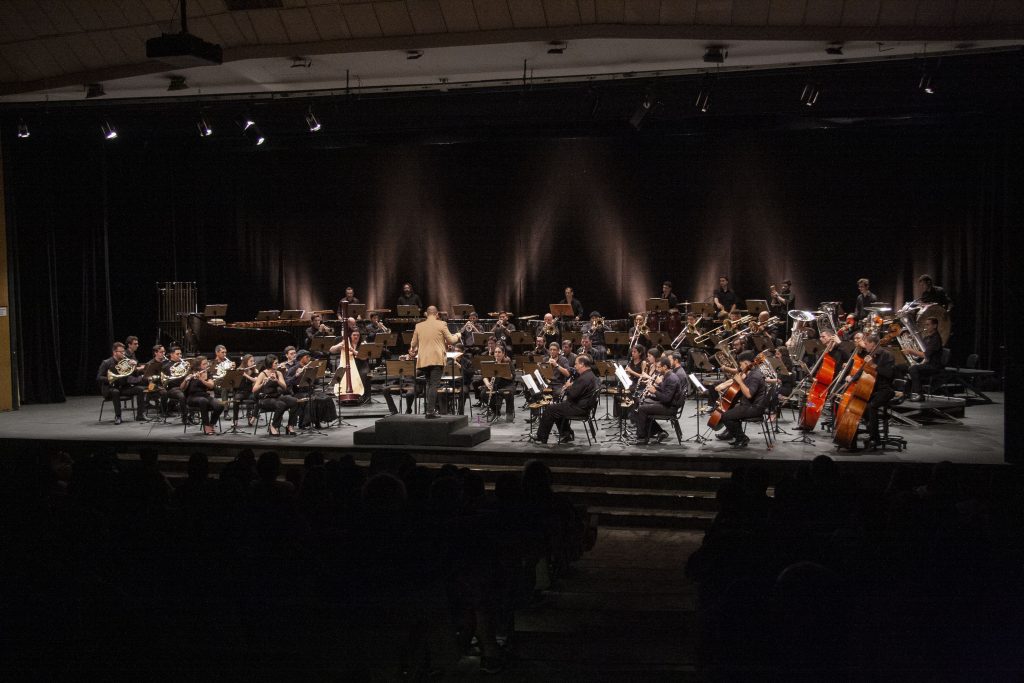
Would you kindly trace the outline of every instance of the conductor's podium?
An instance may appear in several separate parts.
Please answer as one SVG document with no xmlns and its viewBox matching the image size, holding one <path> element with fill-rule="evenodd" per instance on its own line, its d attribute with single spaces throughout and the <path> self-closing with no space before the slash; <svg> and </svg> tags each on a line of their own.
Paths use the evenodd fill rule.
<svg viewBox="0 0 1024 683">
<path fill-rule="evenodd" d="M 441 416 L 435 419 L 428 419 L 421 415 L 410 415 L 396 414 L 378 420 L 371 426 L 355 431 L 353 435 L 354 445 L 434 446 L 441 447 L 470 447 L 490 439 L 490 427 L 470 425 L 468 417 L 463 415 Z"/>
</svg>

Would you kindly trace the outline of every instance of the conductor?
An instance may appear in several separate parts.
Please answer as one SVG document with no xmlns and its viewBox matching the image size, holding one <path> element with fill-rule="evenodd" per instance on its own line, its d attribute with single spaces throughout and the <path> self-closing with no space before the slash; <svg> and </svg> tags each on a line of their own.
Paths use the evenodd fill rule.
<svg viewBox="0 0 1024 683">
<path fill-rule="evenodd" d="M 439 417 L 436 408 L 437 394 L 446 358 L 447 345 L 460 341 L 459 335 L 451 333 L 445 323 L 438 318 L 438 309 L 432 305 L 426 309 L 426 319 L 416 325 L 410 347 L 410 355 L 416 358 L 417 370 L 422 370 L 426 376 L 425 416 L 431 419 Z"/>
</svg>

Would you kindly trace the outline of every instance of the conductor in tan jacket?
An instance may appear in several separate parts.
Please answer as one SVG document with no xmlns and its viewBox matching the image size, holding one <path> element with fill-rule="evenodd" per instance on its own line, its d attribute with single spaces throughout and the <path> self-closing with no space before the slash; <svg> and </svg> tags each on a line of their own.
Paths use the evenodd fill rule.
<svg viewBox="0 0 1024 683">
<path fill-rule="evenodd" d="M 425 417 L 430 418 L 439 417 L 436 409 L 437 393 L 446 359 L 447 345 L 460 341 L 459 335 L 451 333 L 448 329 L 447 324 L 439 319 L 437 306 L 429 306 L 426 311 L 426 319 L 416 325 L 410 348 L 410 355 L 416 358 L 418 370 L 422 370 L 426 376 Z"/>
</svg>

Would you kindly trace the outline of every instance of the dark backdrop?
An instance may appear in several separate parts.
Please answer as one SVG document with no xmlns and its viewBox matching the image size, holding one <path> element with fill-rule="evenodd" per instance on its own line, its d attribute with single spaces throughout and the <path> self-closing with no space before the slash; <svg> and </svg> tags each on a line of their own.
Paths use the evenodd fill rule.
<svg viewBox="0 0 1024 683">
<path fill-rule="evenodd" d="M 916 276 L 927 271 L 954 296 L 954 362 L 978 351 L 985 367 L 1001 368 L 1003 240 L 1011 225 L 1012 184 L 1020 171 L 1018 134 L 1012 124 L 972 119 L 935 125 L 796 131 L 723 132 L 690 137 L 658 134 L 568 139 L 525 138 L 443 144 L 379 144 L 343 149 L 205 148 L 197 144 L 135 143 L 126 136 L 112 143 L 54 138 L 31 145 L 6 144 L 5 156 L 22 395 L 26 402 L 60 401 L 65 393 L 94 391 L 93 375 L 113 340 L 137 333 L 145 351 L 156 335 L 157 281 L 196 280 L 200 303 L 229 303 L 228 320 L 250 319 L 261 308 L 332 308 L 348 284 L 370 305 L 391 307 L 402 282 L 410 279 L 429 304 L 471 303 L 484 312 L 505 307 L 519 314 L 540 313 L 571 283 L 586 307 L 615 318 L 637 308 L 669 278 L 682 298 L 708 298 L 720 273 L 729 273 L 740 297 L 765 298 L 769 284 L 790 277 L 802 309 L 833 298 L 852 306 L 858 277 L 869 277 L 881 299 L 898 304 L 912 297 Z"/>
</svg>

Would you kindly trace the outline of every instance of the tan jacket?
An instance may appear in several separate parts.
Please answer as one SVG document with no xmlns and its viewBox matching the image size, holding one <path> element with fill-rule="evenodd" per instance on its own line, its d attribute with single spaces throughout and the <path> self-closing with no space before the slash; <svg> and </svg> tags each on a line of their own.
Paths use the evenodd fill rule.
<svg viewBox="0 0 1024 683">
<path fill-rule="evenodd" d="M 448 343 L 455 343 L 460 341 L 460 336 L 449 331 L 446 323 L 437 318 L 428 318 L 416 325 L 410 348 L 416 351 L 417 368 L 444 365 L 446 361 L 445 355 Z"/>
</svg>

